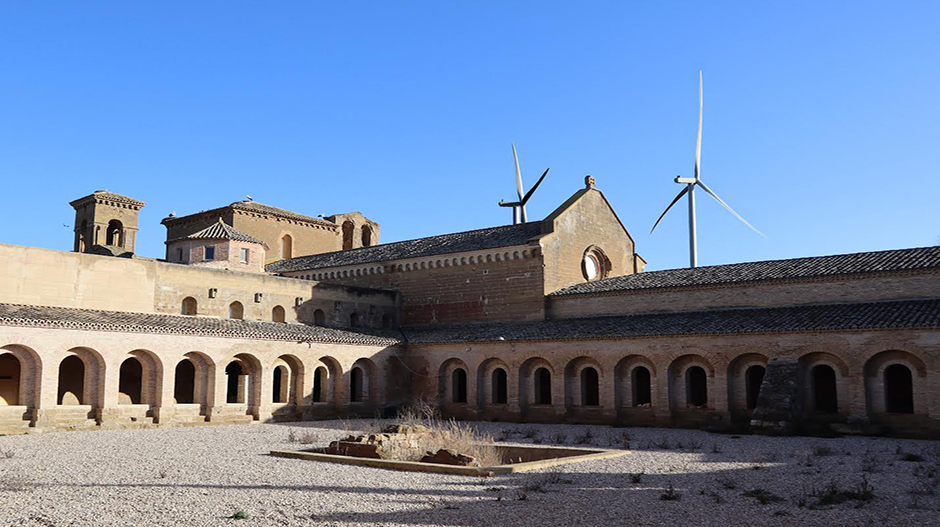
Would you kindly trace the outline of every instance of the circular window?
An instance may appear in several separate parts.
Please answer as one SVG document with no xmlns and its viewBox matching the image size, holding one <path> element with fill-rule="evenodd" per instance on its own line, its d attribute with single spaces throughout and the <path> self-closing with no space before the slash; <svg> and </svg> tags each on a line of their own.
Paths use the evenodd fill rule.
<svg viewBox="0 0 940 527">
<path fill-rule="evenodd" d="M 588 281 L 593 281 L 606 278 L 610 269 L 610 263 L 603 251 L 596 247 L 592 246 L 587 249 L 584 254 L 582 260 L 581 265 L 583 277 Z"/>
</svg>

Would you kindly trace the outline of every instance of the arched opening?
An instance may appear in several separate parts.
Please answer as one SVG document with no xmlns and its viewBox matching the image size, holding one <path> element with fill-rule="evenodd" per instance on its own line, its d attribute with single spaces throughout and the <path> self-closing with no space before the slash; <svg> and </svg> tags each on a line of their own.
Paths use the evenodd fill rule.
<svg viewBox="0 0 940 527">
<path fill-rule="evenodd" d="M 757 406 L 760 389 L 766 372 L 765 367 L 760 365 L 752 365 L 746 369 L 745 374 L 746 406 L 747 410 L 754 410 Z"/>
<path fill-rule="evenodd" d="M 292 258 L 292 238 L 289 234 L 285 234 L 281 239 L 281 259 L 288 259 Z"/>
<path fill-rule="evenodd" d="M 643 366 L 638 366 L 632 370 L 631 375 L 632 399 L 632 406 L 636 407 L 651 406 L 651 391 L 652 387 L 651 380 L 651 375 L 649 369 Z"/>
<path fill-rule="evenodd" d="M 175 369 L 174 386 L 174 397 L 176 404 L 192 404 L 195 400 L 196 370 L 195 365 L 188 359 L 184 357 L 177 365 Z"/>
<path fill-rule="evenodd" d="M 84 392 L 85 378 L 85 365 L 81 358 L 75 355 L 68 356 L 60 363 L 59 370 L 58 381 L 57 404 L 62 405 L 80 405 L 85 404 Z"/>
<path fill-rule="evenodd" d="M 285 323 L 285 311 L 283 307 L 279 305 L 272 308 L 272 321 L 276 323 Z"/>
<path fill-rule="evenodd" d="M 187 297 L 183 299 L 181 306 L 181 314 L 185 315 L 194 316 L 197 314 L 197 301 L 192 297 Z"/>
<path fill-rule="evenodd" d="M 82 220 L 79 230 L 77 252 L 87 252 L 89 245 L 89 232 L 87 220 Z"/>
<path fill-rule="evenodd" d="M 707 388 L 707 375 L 705 369 L 699 366 L 691 366 L 686 371 L 686 384 L 687 406 L 692 407 L 705 407 L 708 401 Z"/>
<path fill-rule="evenodd" d="M 229 309 L 229 319 L 243 319 L 244 314 L 244 310 L 243 306 L 240 302 L 236 301 L 230 304 Z"/>
<path fill-rule="evenodd" d="M 133 357 L 129 357 L 121 364 L 119 374 L 119 385 L 118 404 L 141 404 L 143 368 L 139 360 Z"/>
<path fill-rule="evenodd" d="M 581 383 L 581 404 L 584 406 L 599 406 L 599 377 L 596 369 L 592 367 L 586 367 L 581 370 L 580 377 Z"/>
<path fill-rule="evenodd" d="M 508 398 L 508 376 L 506 370 L 502 368 L 495 368 L 492 373 L 491 386 L 492 392 L 493 404 L 507 404 Z"/>
<path fill-rule="evenodd" d="M 884 369 L 884 379 L 886 410 L 890 413 L 901 413 L 910 414 L 914 412 L 913 384 L 912 371 L 907 367 L 901 364 L 893 364 Z"/>
<path fill-rule="evenodd" d="M 467 371 L 461 368 L 457 368 L 452 373 L 452 403 L 467 403 Z"/>
<path fill-rule="evenodd" d="M 124 247 L 123 225 L 119 220 L 110 220 L 106 230 L 106 245 Z"/>
<path fill-rule="evenodd" d="M 353 248 L 353 240 L 355 227 L 352 221 L 347 220 L 342 224 L 343 242 L 343 250 L 348 250 Z"/>
<path fill-rule="evenodd" d="M 289 374 L 287 369 L 284 365 L 280 365 L 274 368 L 273 377 L 273 403 L 283 403 L 288 402 L 289 390 Z"/>
<path fill-rule="evenodd" d="M 361 229 L 361 237 L 362 247 L 368 247 L 372 245 L 372 232 L 371 228 L 367 225 L 363 225 Z"/>
<path fill-rule="evenodd" d="M 316 403 L 325 401 L 324 396 L 323 389 L 326 372 L 325 368 L 321 366 L 316 368 L 314 372 L 312 398 L 312 402 Z"/>
<path fill-rule="evenodd" d="M 535 404 L 540 405 L 552 405 L 552 399 L 551 374 L 547 368 L 541 367 L 536 370 L 534 376 L 534 384 Z"/>
<path fill-rule="evenodd" d="M 835 371 L 830 365 L 820 364 L 812 368 L 812 384 L 814 408 L 817 413 L 838 413 L 837 383 Z"/>
<path fill-rule="evenodd" d="M 360 316 L 357 312 L 354 312 L 350 314 L 349 322 L 350 320 L 350 327 L 360 327 L 361 323 Z"/>
<path fill-rule="evenodd" d="M 239 361 L 232 361 L 226 366 L 225 371 L 227 380 L 226 401 L 227 404 L 246 404 L 247 384 L 248 377 Z"/>
<path fill-rule="evenodd" d="M 11 353 L 0 354 L 0 406 L 14 406 L 20 404 L 20 389 L 21 367 L 19 359 Z"/>
<path fill-rule="evenodd" d="M 325 326 L 325 315 L 324 311 L 320 309 L 316 309 L 313 316 L 314 320 L 314 324 L 320 326 Z"/>
<path fill-rule="evenodd" d="M 364 392 L 363 388 L 364 380 L 364 374 L 361 367 L 355 366 L 350 372 L 350 402 L 362 402 L 364 398 Z"/>
</svg>

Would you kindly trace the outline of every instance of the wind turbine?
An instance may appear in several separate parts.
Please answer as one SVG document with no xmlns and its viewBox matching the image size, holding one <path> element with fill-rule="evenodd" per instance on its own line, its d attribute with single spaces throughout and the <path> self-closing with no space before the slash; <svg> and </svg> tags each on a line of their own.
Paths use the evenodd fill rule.
<svg viewBox="0 0 940 527">
<path fill-rule="evenodd" d="M 701 144 L 702 134 L 702 117 L 703 99 L 702 74 L 700 70 L 699 81 L 699 109 L 694 172 L 694 178 L 684 178 L 679 175 L 675 178 L 675 183 L 686 185 L 669 205 L 657 220 L 650 232 L 651 234 L 665 215 L 684 195 L 688 194 L 689 218 L 690 267 L 695 268 L 697 264 L 696 220 L 694 187 L 698 186 L 717 201 L 743 223 L 762 236 L 765 235 L 749 223 L 737 213 L 716 194 L 701 180 L 700 173 Z"/>
<path fill-rule="evenodd" d="M 502 200 L 497 204 L 502 207 L 513 207 L 513 224 L 522 223 L 526 223 L 527 221 L 525 206 L 527 202 L 545 177 L 550 169 L 546 169 L 537 182 L 528 192 L 523 195 L 523 186 L 517 153 L 513 143 L 511 143 L 515 166 L 518 201 L 514 202 L 507 202 Z"/>
</svg>

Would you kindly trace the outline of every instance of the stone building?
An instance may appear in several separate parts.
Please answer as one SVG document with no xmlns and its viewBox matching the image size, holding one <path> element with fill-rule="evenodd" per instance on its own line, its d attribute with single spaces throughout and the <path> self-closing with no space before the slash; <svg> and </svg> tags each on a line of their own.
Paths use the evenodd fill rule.
<svg viewBox="0 0 940 527">
<path fill-rule="evenodd" d="M 140 201 L 103 191 L 75 201 L 77 234 L 73 253 L 0 244 L 0 398 L 0 433 L 99 427 L 161 426 L 323 418 L 386 412 L 420 398 L 438 402 L 445 415 L 470 419 L 767 429 L 788 432 L 804 430 L 940 436 L 940 246 L 648 272 L 629 233 L 589 176 L 584 186 L 543 220 L 379 245 L 379 226 L 359 213 L 316 218 L 249 201 L 177 218 L 166 218 L 167 254 L 163 261 L 133 255 Z"/>
</svg>

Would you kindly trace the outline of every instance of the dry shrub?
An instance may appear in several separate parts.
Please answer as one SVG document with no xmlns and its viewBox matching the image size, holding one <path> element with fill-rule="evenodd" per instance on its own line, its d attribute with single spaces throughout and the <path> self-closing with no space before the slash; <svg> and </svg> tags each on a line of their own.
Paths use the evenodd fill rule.
<svg viewBox="0 0 940 527">
<path fill-rule="evenodd" d="M 423 425 L 429 430 L 425 433 L 412 435 L 413 441 L 403 442 L 392 441 L 382 448 L 390 459 L 409 461 L 418 461 L 428 453 L 435 453 L 439 450 L 446 449 L 472 457 L 476 460 L 476 466 L 496 466 L 504 463 L 503 454 L 493 445 L 494 441 L 492 436 L 479 432 L 469 425 L 460 423 L 453 419 L 443 421 L 436 406 L 426 401 L 418 401 L 413 405 L 400 411 L 395 423 L 402 425 Z"/>
</svg>

